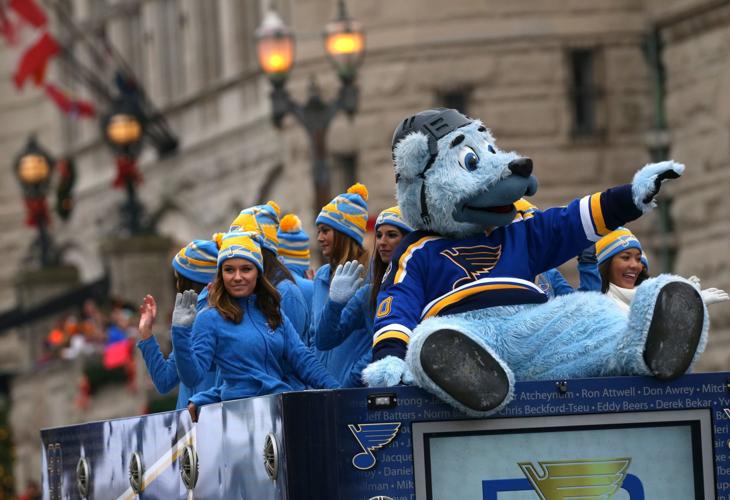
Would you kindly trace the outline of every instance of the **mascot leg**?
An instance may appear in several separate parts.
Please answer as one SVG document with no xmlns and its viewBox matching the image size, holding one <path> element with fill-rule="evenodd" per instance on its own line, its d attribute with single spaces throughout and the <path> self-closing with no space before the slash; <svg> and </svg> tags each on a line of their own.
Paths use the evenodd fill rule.
<svg viewBox="0 0 730 500">
<path fill-rule="evenodd" d="M 686 372 L 699 357 L 705 347 L 709 325 L 706 308 L 696 290 L 688 281 L 676 276 L 664 275 L 647 281 L 638 287 L 628 318 L 608 296 L 594 292 L 576 293 L 558 297 L 544 304 L 489 308 L 464 314 L 428 319 L 415 329 L 406 358 L 417 385 L 435 394 L 448 403 L 472 416 L 487 416 L 501 410 L 512 398 L 514 380 L 536 380 L 625 375 L 653 375 L 661 379 L 675 378 Z"/>
<path fill-rule="evenodd" d="M 499 411 L 508 404 L 512 397 L 514 384 L 514 377 L 510 369 L 479 335 L 473 333 L 470 322 L 458 317 L 451 317 L 429 319 L 417 327 L 409 345 L 406 361 L 413 375 L 415 383 L 468 415 L 479 417 L 487 416 Z"/>
<path fill-rule="evenodd" d="M 646 371 L 659 379 L 670 380 L 680 376 L 689 370 L 704 350 L 707 341 L 709 326 L 709 319 L 706 308 L 697 290 L 684 278 L 665 274 L 646 281 L 638 287 L 629 314 L 629 326 L 626 336 L 618 347 L 614 370 L 637 372 Z"/>
<path fill-rule="evenodd" d="M 577 293 L 560 297 L 540 305 L 523 305 L 488 308 L 461 314 L 428 319 L 416 328 L 410 342 L 406 360 L 417 385 L 435 394 L 448 403 L 472 416 L 487 416 L 501 410 L 512 399 L 514 379 L 527 380 L 599 376 L 605 359 L 614 355 L 617 343 L 624 335 L 627 325 L 626 317 L 607 296 L 597 293 Z"/>
</svg>

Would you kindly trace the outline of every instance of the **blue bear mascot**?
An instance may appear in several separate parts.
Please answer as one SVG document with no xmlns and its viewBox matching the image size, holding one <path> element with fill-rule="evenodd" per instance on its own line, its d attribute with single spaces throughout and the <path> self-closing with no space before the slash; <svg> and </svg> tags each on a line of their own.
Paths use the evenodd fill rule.
<svg viewBox="0 0 730 500">
<path fill-rule="evenodd" d="M 666 381 L 685 373 L 704 351 L 709 327 L 707 310 L 694 286 L 681 277 L 664 274 L 639 285 L 628 316 L 607 297 L 597 292 L 576 293 L 551 299 L 534 283 L 536 275 L 559 266 L 614 229 L 650 211 L 663 181 L 681 176 L 685 166 L 669 161 L 645 165 L 635 175 L 632 183 L 576 199 L 566 207 L 547 209 L 531 218 L 513 223 L 516 200 L 536 194 L 537 184 L 531 159 L 498 149 L 492 136 L 482 123 L 451 109 L 428 109 L 404 120 L 397 128 L 392 141 L 398 201 L 404 220 L 416 230 L 404 239 L 386 271 L 378 301 L 374 328 L 373 361 L 362 373 L 368 386 L 386 386 L 413 382 L 471 416 L 486 416 L 497 412 L 511 401 L 515 379 L 526 380 L 625 375 L 650 375 Z"/>
</svg>

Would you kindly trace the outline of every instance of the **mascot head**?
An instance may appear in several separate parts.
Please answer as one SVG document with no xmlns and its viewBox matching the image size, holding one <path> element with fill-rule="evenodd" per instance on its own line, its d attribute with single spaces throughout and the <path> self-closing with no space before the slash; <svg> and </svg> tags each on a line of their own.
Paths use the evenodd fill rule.
<svg viewBox="0 0 730 500">
<path fill-rule="evenodd" d="M 406 119 L 395 129 L 392 144 L 396 176 L 397 198 L 403 217 L 409 225 L 417 229 L 432 231 L 449 237 L 462 237 L 483 232 L 487 229 L 511 223 L 516 214 L 514 202 L 525 196 L 531 196 L 537 191 L 537 180 L 532 174 L 532 161 L 513 152 L 505 152 L 496 148 L 492 135 L 480 121 L 471 119 L 452 109 L 428 109 Z"/>
</svg>

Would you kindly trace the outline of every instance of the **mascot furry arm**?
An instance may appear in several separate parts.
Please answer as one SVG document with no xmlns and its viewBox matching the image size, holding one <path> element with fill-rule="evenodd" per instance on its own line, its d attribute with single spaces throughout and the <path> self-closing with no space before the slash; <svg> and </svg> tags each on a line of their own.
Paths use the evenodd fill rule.
<svg viewBox="0 0 730 500">
<path fill-rule="evenodd" d="M 515 153 L 498 150 L 490 133 L 481 123 L 452 110 L 437 109 L 425 111 L 407 119 L 396 129 L 393 140 L 398 202 L 406 222 L 417 229 L 406 238 L 395 255 L 386 274 L 378 301 L 374 330 L 373 361 L 363 372 L 363 380 L 370 386 L 393 385 L 414 374 L 417 383 L 447 399 L 439 390 L 428 387 L 434 381 L 418 382 L 428 378 L 421 366 L 424 356 L 419 342 L 420 359 L 412 359 L 407 366 L 404 359 L 418 329 L 424 330 L 428 323 L 440 322 L 440 331 L 463 322 L 466 330 L 489 321 L 478 317 L 481 312 L 502 313 L 508 306 L 511 315 L 527 314 L 532 306 L 543 304 L 548 300 L 533 282 L 536 275 L 565 262 L 615 228 L 635 219 L 652 208 L 663 181 L 679 177 L 685 166 L 672 161 L 648 164 L 637 172 L 631 184 L 616 187 L 575 200 L 566 207 L 546 210 L 537 217 L 511 225 L 515 212 L 513 203 L 521 197 L 533 195 L 538 188 L 530 160 Z M 501 359 L 490 343 L 479 340 L 490 332 L 475 336 L 482 352 L 479 362 L 492 357 Z M 693 348 L 678 367 L 666 368 L 667 378 L 683 372 L 695 353 Z M 447 357 L 440 360 L 428 359 L 428 372 L 439 371 L 435 365 L 461 362 Z M 498 364 L 511 385 L 511 372 L 501 360 Z M 692 342 L 698 345 L 700 328 L 694 325 Z M 691 292 L 681 287 L 680 296 L 694 300 Z M 634 329 L 645 331 L 652 325 L 644 325 Z M 469 412 L 460 402 L 448 401 Z M 507 401 L 506 393 L 496 399 Z M 511 332 L 500 332 L 500 336 L 510 336 Z M 700 310 L 699 325 L 704 325 Z M 615 321 L 611 316 L 603 322 Z M 476 372 L 473 380 L 481 380 Z"/>
</svg>

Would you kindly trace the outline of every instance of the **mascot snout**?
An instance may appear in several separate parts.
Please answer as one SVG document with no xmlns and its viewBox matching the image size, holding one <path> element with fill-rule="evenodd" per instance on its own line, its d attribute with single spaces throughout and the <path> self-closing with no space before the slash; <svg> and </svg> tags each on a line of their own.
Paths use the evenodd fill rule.
<svg viewBox="0 0 730 500">
<path fill-rule="evenodd" d="M 512 173 L 512 174 L 527 178 L 532 174 L 533 168 L 533 164 L 531 159 L 523 157 L 512 161 L 508 164 L 508 168 Z"/>
</svg>

